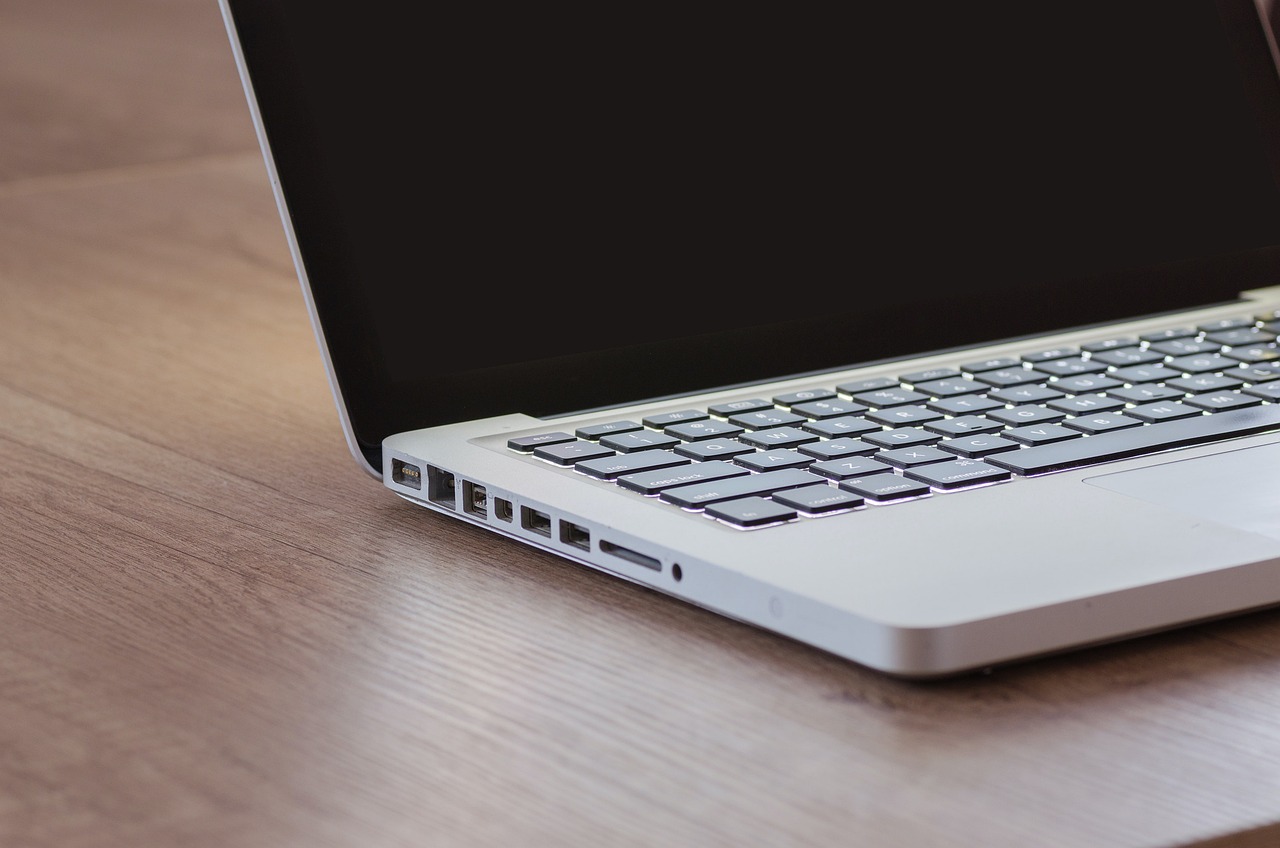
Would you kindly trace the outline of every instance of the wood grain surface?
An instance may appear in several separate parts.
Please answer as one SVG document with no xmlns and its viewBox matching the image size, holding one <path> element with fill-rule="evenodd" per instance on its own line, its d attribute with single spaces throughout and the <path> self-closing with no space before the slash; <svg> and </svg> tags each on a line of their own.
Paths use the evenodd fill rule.
<svg viewBox="0 0 1280 848">
<path fill-rule="evenodd" d="M 210 0 L 7 0 L 0 9 L 0 848 L 391 846 L 1280 846 L 1280 613 L 1266 612 L 939 683 L 904 683 L 405 504 L 359 470 L 344 443 L 215 3 Z"/>
</svg>

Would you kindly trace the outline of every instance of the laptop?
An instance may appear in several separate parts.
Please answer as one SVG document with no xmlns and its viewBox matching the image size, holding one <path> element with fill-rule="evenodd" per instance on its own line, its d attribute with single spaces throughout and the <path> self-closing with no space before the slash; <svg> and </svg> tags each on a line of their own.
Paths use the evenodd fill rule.
<svg viewBox="0 0 1280 848">
<path fill-rule="evenodd" d="M 915 680 L 950 676 L 1277 605 L 1280 593 L 1280 95 L 1269 33 L 1252 1 L 867 5 L 833 9 L 528 6 L 423 11 L 387 3 L 220 0 L 287 237 L 354 460 L 394 497 L 504 537 L 513 558 L 527 545 L 885 673 Z"/>
</svg>

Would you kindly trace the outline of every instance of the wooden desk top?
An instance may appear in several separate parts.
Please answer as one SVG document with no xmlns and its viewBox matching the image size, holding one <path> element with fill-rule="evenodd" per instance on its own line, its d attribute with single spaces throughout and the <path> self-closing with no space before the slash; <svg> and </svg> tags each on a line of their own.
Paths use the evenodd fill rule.
<svg viewBox="0 0 1280 848">
<path fill-rule="evenodd" d="M 904 683 L 409 506 L 359 470 L 344 444 L 215 4 L 208 0 L 9 0 L 0 16 L 0 595 L 0 845 L 11 848 L 543 845 L 568 846 L 1260 846 L 1280 843 L 1280 612 L 1259 614 L 942 683 Z"/>
</svg>

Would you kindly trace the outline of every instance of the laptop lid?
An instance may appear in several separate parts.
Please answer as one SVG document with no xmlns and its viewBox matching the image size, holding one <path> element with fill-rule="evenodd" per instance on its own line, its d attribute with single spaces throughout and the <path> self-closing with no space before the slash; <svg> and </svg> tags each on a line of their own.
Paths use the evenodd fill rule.
<svg viewBox="0 0 1280 848">
<path fill-rule="evenodd" d="M 1243 289 L 1274 284 L 1280 260 L 1280 93 L 1268 44 L 1251 0 L 907 7 L 834 12 L 532 9 L 406 12 L 400 4 L 224 0 L 224 9 L 353 450 L 371 470 L 380 468 L 381 440 L 398 431 L 519 411 L 539 418 L 1231 300 Z"/>
</svg>

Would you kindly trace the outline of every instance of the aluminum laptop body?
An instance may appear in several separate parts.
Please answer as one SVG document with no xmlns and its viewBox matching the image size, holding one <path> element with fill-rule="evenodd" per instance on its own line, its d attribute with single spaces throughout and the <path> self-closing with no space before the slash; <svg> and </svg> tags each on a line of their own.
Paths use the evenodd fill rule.
<svg viewBox="0 0 1280 848">
<path fill-rule="evenodd" d="M 958 11 L 952 4 L 875 12 L 563 12 L 507 10 L 413 18 L 391 4 L 221 3 L 293 255 L 353 456 L 393 493 L 420 506 L 896 676 L 936 678 L 1280 604 L 1280 400 L 1270 387 L 1280 311 L 1280 97 L 1268 34 L 1252 2 L 1083 4 L 1047 12 L 1027 3 Z M 720 432 L 752 451 L 720 461 L 705 452 Z M 872 427 L 845 439 L 823 423 L 848 419 Z M 810 481 L 773 492 L 752 494 L 759 479 Z M 840 476 L 839 464 L 878 463 L 868 476 Z M 900 431 L 908 445 L 875 444 Z"/>
</svg>

